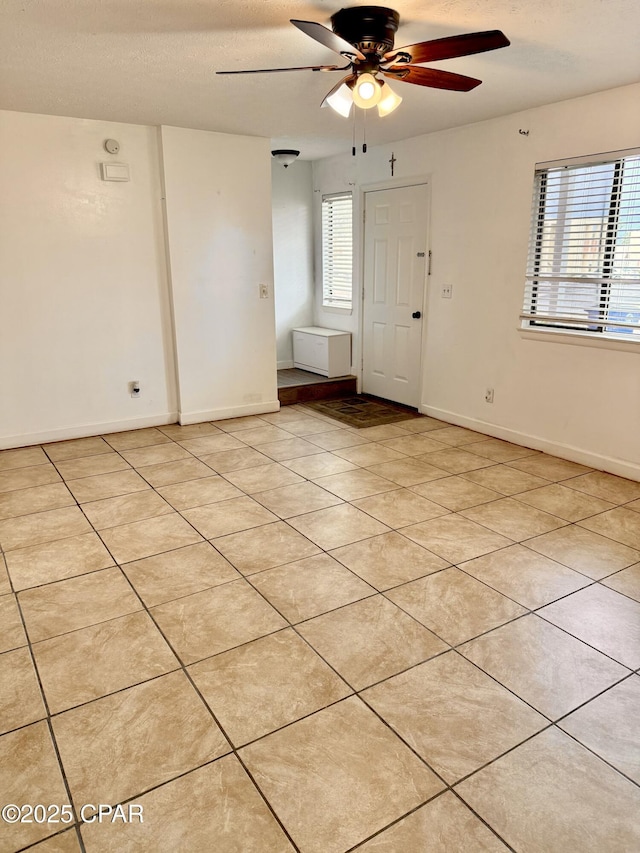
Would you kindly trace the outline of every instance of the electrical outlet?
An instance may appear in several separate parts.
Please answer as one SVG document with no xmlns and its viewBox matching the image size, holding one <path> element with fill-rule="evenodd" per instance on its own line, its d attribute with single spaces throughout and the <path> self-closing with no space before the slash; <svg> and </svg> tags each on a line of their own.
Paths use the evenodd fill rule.
<svg viewBox="0 0 640 853">
<path fill-rule="evenodd" d="M 444 298 L 452 298 L 452 285 L 443 284 L 441 288 L 441 297 Z"/>
<path fill-rule="evenodd" d="M 141 396 L 141 389 L 139 381 L 131 381 L 129 384 L 129 393 L 132 398 L 137 398 Z"/>
<path fill-rule="evenodd" d="M 259 295 L 261 299 L 267 299 L 269 295 L 268 286 L 267 284 L 261 283 L 259 286 Z"/>
<path fill-rule="evenodd" d="M 485 401 L 492 404 L 494 401 L 494 389 L 492 388 L 487 388 L 485 392 Z"/>
</svg>

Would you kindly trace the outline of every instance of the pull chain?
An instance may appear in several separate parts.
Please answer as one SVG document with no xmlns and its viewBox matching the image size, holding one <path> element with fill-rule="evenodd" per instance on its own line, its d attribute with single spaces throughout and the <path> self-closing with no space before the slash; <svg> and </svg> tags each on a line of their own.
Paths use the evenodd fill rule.
<svg viewBox="0 0 640 853">
<path fill-rule="evenodd" d="M 352 128 L 352 156 L 356 157 L 357 151 L 356 143 L 357 129 L 357 124 L 358 108 L 354 106 Z M 367 111 L 363 109 L 362 128 L 363 135 L 362 152 L 363 154 L 367 152 L 366 127 L 367 120 L 366 115 Z"/>
<path fill-rule="evenodd" d="M 352 134 L 352 156 L 356 157 L 356 121 L 357 109 L 354 104 L 353 111 Z"/>
</svg>

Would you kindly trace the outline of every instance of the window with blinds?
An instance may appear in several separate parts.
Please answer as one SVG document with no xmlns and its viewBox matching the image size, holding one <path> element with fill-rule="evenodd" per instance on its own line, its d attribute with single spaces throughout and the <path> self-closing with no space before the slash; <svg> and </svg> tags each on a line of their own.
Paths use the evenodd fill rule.
<svg viewBox="0 0 640 853">
<path fill-rule="evenodd" d="M 584 158 L 569 165 L 549 164 L 536 170 L 524 304 L 521 318 L 526 328 L 580 331 L 594 335 L 640 341 L 640 151 L 615 153 L 608 158 L 589 162 Z"/>
<path fill-rule="evenodd" d="M 352 247 L 353 240 L 352 209 L 352 193 L 344 193 L 324 196 L 322 202 L 322 260 L 323 306 L 347 309 L 352 310 L 353 256 Z"/>
</svg>

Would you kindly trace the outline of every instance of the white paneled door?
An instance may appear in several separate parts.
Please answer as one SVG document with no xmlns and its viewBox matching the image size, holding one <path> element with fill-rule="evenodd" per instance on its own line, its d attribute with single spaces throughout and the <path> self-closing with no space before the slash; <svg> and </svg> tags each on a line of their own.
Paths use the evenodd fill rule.
<svg viewBox="0 0 640 853">
<path fill-rule="evenodd" d="M 424 292 L 428 264 L 427 235 L 428 200 L 427 185 L 414 186 L 367 192 L 365 198 L 364 296 L 363 303 L 363 392 L 414 407 L 419 406 Z"/>
</svg>

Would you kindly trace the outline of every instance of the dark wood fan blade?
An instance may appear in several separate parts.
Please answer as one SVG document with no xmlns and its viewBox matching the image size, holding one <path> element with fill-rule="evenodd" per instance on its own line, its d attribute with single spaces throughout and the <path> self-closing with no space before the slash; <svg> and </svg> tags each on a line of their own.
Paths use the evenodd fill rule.
<svg viewBox="0 0 640 853">
<path fill-rule="evenodd" d="M 459 57 L 497 49 L 509 46 L 510 42 L 500 30 L 492 30 L 483 32 L 464 34 L 423 42 L 395 49 L 385 54 L 384 60 L 392 59 L 400 54 L 405 53 L 409 55 L 411 63 L 418 64 Z"/>
<path fill-rule="evenodd" d="M 291 23 L 307 35 L 339 54 L 345 54 L 354 55 L 360 59 L 365 59 L 364 55 L 354 46 L 341 37 L 319 23 L 299 20 L 291 19 Z"/>
<path fill-rule="evenodd" d="M 324 107 L 329 97 L 331 97 L 343 84 L 355 79 L 355 75 L 347 75 L 334 86 L 325 96 L 322 101 L 320 106 Z"/>
<path fill-rule="evenodd" d="M 323 65 L 325 66 L 315 66 L 295 67 L 283 68 L 261 69 L 244 70 L 222 71 L 217 71 L 216 74 L 223 75 L 253 74 L 262 73 L 272 73 L 303 70 L 322 71 L 328 71 L 345 70 L 350 66 Z"/>
<path fill-rule="evenodd" d="M 410 65 L 398 65 L 384 71 L 385 76 L 399 81 L 411 83 L 423 86 L 455 91 L 469 91 L 481 84 L 481 80 L 445 71 Z"/>
</svg>

